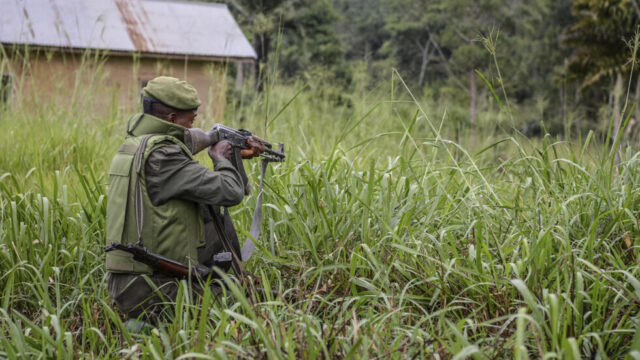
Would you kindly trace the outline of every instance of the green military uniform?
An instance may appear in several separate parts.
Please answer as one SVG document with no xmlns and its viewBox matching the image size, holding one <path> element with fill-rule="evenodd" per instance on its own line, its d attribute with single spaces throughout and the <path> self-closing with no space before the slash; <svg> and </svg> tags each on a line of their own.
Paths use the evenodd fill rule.
<svg viewBox="0 0 640 360">
<path fill-rule="evenodd" d="M 220 217 L 219 206 L 235 206 L 243 200 L 243 184 L 239 173 L 226 158 L 215 158 L 213 171 L 193 160 L 192 155 L 183 142 L 185 128 L 148 114 L 138 114 L 129 119 L 125 141 L 113 159 L 109 174 L 107 217 L 107 243 L 115 242 L 125 244 L 138 242 L 139 229 L 144 246 L 150 251 L 183 263 L 208 265 L 213 254 L 220 251 L 221 245 L 220 238 L 226 236 L 223 229 L 214 225 L 214 217 Z M 176 280 L 154 272 L 146 265 L 133 260 L 132 255 L 115 249 L 106 254 L 106 267 L 109 272 L 109 293 L 120 309 L 131 317 L 137 317 L 144 311 L 153 315 L 162 310 L 160 303 L 169 300 L 174 300 L 177 292 Z M 166 104 L 177 108 L 200 105 L 187 91 L 186 101 L 183 93 L 168 93 L 152 94 L 147 91 L 146 96 L 154 96 Z M 176 90 L 189 85 L 183 82 L 176 84 L 176 78 L 161 86 Z M 136 219 L 136 195 L 140 199 L 139 203 L 144 209 L 141 219 Z M 158 84 L 152 81 L 146 89 Z M 138 181 L 140 192 L 136 194 Z"/>
</svg>

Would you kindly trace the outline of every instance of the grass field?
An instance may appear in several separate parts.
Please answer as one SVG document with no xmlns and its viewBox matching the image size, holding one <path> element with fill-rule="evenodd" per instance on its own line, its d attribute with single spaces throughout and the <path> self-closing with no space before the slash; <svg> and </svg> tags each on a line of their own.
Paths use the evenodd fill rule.
<svg viewBox="0 0 640 360">
<path fill-rule="evenodd" d="M 125 331 L 122 318 L 106 294 L 104 259 L 107 168 L 122 139 L 124 124 L 132 109 L 93 113 L 90 98 L 68 107 L 46 104 L 26 110 L 18 107 L 6 109 L 0 117 L 0 319 L 0 358 L 164 358 L 175 359 L 218 358 L 360 358 L 477 358 L 640 359 L 640 269 L 640 206 L 640 157 L 633 149 L 622 149 L 620 165 L 615 167 L 613 154 L 593 136 L 565 141 L 550 137 L 530 140 L 514 134 L 509 125 L 518 120 L 517 109 L 484 108 L 477 129 L 456 132 L 449 114 L 457 109 L 414 97 L 396 76 L 389 87 L 340 95 L 316 87 L 278 86 L 263 94 L 246 94 L 228 107 L 226 123 L 286 143 L 287 161 L 270 168 L 266 182 L 263 233 L 248 267 L 264 285 L 290 297 L 257 301 L 232 288 L 236 302 L 216 301 L 209 292 L 196 305 L 183 295 L 176 301 L 174 319 L 143 336 Z M 231 210 L 242 239 L 247 234 L 255 198 L 255 193 Z M 248 165 L 254 182 L 258 177 L 258 162 Z M 195 126 L 209 128 L 213 121 L 205 119 Z"/>
</svg>

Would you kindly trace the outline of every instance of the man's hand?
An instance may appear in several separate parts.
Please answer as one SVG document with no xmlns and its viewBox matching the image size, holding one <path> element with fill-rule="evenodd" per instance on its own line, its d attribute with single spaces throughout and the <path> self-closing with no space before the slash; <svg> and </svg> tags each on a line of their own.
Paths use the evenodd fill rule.
<svg viewBox="0 0 640 360">
<path fill-rule="evenodd" d="M 260 138 L 254 135 L 253 134 L 251 138 L 247 139 L 247 143 L 250 149 L 241 149 L 241 157 L 244 159 L 248 159 L 259 156 L 261 154 L 265 151 L 264 141 Z"/>
<path fill-rule="evenodd" d="M 231 159 L 232 146 L 230 142 L 226 140 L 218 141 L 215 145 L 210 146 L 208 152 L 209 156 L 214 160 L 221 158 Z"/>
</svg>

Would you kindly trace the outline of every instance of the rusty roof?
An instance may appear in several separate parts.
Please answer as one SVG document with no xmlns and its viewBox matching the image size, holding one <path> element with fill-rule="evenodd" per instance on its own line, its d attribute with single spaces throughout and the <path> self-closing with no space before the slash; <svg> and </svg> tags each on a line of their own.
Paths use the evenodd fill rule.
<svg viewBox="0 0 640 360">
<path fill-rule="evenodd" d="M 0 42 L 7 44 L 23 44 L 71 49 L 97 49 L 131 53 L 138 52 L 144 55 L 167 56 L 191 56 L 221 58 L 239 58 L 256 59 L 256 53 L 236 23 L 226 5 L 220 4 L 179 1 L 146 0 L 2 0 L 0 15 Z"/>
</svg>

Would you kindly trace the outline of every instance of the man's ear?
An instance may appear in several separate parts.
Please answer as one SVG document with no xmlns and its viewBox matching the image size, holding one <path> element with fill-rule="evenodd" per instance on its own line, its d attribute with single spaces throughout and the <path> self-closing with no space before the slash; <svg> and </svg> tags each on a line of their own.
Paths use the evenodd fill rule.
<svg viewBox="0 0 640 360">
<path fill-rule="evenodd" d="M 166 120 L 172 123 L 176 123 L 175 122 L 177 118 L 177 114 L 173 112 L 171 112 L 167 115 L 167 119 Z"/>
</svg>

